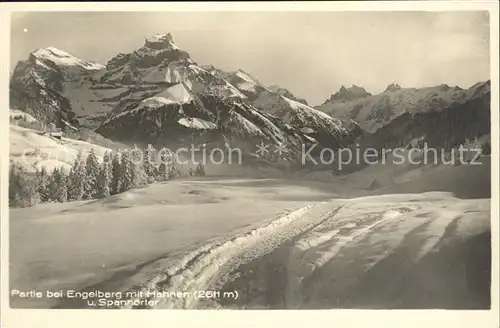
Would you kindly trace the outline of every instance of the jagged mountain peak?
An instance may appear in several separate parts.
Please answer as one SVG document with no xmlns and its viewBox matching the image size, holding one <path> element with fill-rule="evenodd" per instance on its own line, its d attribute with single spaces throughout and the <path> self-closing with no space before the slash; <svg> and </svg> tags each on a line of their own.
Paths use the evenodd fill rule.
<svg viewBox="0 0 500 328">
<path fill-rule="evenodd" d="M 206 64 L 208 65 L 200 65 L 201 68 L 209 72 L 215 71 L 216 69 L 216 67 L 215 66 L 211 64 Z"/>
<path fill-rule="evenodd" d="M 145 47 L 147 47 L 151 49 L 159 50 L 171 48 L 179 48 L 174 44 L 172 35 L 169 33 L 164 34 L 160 33 L 157 33 L 145 39 Z"/>
<path fill-rule="evenodd" d="M 488 80 L 484 82 L 479 82 L 473 85 L 473 86 L 469 89 L 474 91 L 473 97 L 481 96 L 486 93 L 491 92 L 491 82 L 492 81 Z"/>
<path fill-rule="evenodd" d="M 345 87 L 343 84 L 340 88 L 339 91 L 332 95 L 327 102 L 340 101 L 349 101 L 354 99 L 361 98 L 368 96 L 371 96 L 372 94 L 368 92 L 362 87 L 353 84 L 351 87 Z"/>
<path fill-rule="evenodd" d="M 440 86 L 439 84 L 439 89 L 443 91 L 446 91 L 451 89 L 451 87 L 447 84 L 441 84 Z"/>
<path fill-rule="evenodd" d="M 274 92 L 289 99 L 299 102 L 303 104 L 308 105 L 307 101 L 304 99 L 296 97 L 287 89 L 286 88 L 282 88 L 278 86 L 274 86 L 274 88 L 273 92 Z"/>
<path fill-rule="evenodd" d="M 238 69 L 235 73 L 237 76 L 248 82 L 253 83 L 257 85 L 261 85 L 260 81 L 250 74 L 242 69 Z"/>
<path fill-rule="evenodd" d="M 394 92 L 398 90 L 402 89 L 400 85 L 398 84 L 392 83 L 388 85 L 384 91 L 385 92 Z"/>
<path fill-rule="evenodd" d="M 147 37 L 146 36 L 144 45 L 139 48 L 134 50 L 130 53 L 120 53 L 110 59 L 106 65 L 106 67 L 110 72 L 120 68 L 127 70 L 145 69 L 155 67 L 162 67 L 174 62 L 182 62 L 185 64 L 195 64 L 190 58 L 189 53 L 178 47 L 173 41 L 173 36 L 169 33 L 157 33 Z"/>
</svg>

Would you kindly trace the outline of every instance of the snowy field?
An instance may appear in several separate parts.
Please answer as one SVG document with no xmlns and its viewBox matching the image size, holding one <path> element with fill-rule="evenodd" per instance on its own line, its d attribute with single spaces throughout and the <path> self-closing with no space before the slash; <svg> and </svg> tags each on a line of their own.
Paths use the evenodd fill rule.
<svg viewBox="0 0 500 328">
<path fill-rule="evenodd" d="M 27 290 L 32 289 L 41 290 L 80 289 L 108 279 L 117 271 L 132 270 L 143 262 L 168 255 L 172 251 L 191 246 L 215 237 L 225 236 L 233 230 L 262 224 L 308 204 L 312 201 L 328 199 L 336 196 L 328 184 L 315 183 L 291 184 L 285 181 L 232 179 L 212 180 L 207 178 L 171 181 L 167 183 L 158 183 L 99 200 L 54 204 L 43 204 L 30 208 L 10 210 L 11 269 L 11 289 Z M 17 299 L 12 304 L 34 304 L 30 301 Z M 45 301 L 35 302 L 36 306 L 46 306 Z"/>
<path fill-rule="evenodd" d="M 35 172 L 35 170 L 44 167 L 48 172 L 52 172 L 55 167 L 64 167 L 68 172 L 76 158 L 79 151 L 83 151 L 86 155 L 93 148 L 100 161 L 108 149 L 97 145 L 78 140 L 63 137 L 59 140 L 34 130 L 12 125 L 10 125 L 10 146 L 9 150 L 10 156 L 10 161 L 22 164 L 28 172 Z"/>
<path fill-rule="evenodd" d="M 356 308 L 373 309 L 486 309 L 491 305 L 489 296 L 491 267 L 490 232 L 490 203 L 488 199 L 461 200 L 441 191 L 417 194 L 385 195 L 332 201 L 321 205 L 315 210 L 323 215 L 304 215 L 300 220 L 311 220 L 312 227 L 301 232 L 264 256 L 250 260 L 229 273 L 217 276 L 213 285 L 222 287 L 222 294 L 238 290 L 240 295 L 239 299 L 223 299 L 215 304 L 207 302 L 180 303 L 185 307 L 203 307 L 298 309 Z"/>
<path fill-rule="evenodd" d="M 213 289 L 230 292 L 240 290 L 239 300 L 202 300 L 186 297 L 174 299 L 140 294 L 128 298 L 141 304 L 113 304 L 113 307 L 186 308 L 224 307 L 235 308 L 414 308 L 429 306 L 440 308 L 487 308 L 488 263 L 490 211 L 490 157 L 484 157 L 480 166 L 405 166 L 373 165 L 347 176 L 333 176 L 330 171 L 303 172 L 286 177 L 268 178 L 273 172 L 232 169 L 230 176 L 181 179 L 155 184 L 98 200 L 52 204 L 40 204 L 33 208 L 10 209 L 10 289 L 22 291 L 140 291 L 192 292 Z M 56 140 L 27 129 L 11 126 L 11 161 L 27 160 L 26 167 L 70 165 L 80 148 L 87 152 L 93 148 L 100 157 L 106 148 L 70 139 Z M 76 298 L 36 298 L 13 296 L 10 301 L 13 307 L 55 307 L 72 308 L 89 307 L 88 301 Z M 50 156 L 41 159 L 34 156 L 21 157 L 23 150 L 36 147 Z M 207 170 L 216 175 L 229 174 L 229 168 L 207 166 Z"/>
<path fill-rule="evenodd" d="M 250 308 L 421 307 L 430 304 L 438 308 L 485 307 L 484 287 L 473 287 L 469 291 L 465 271 L 472 255 L 484 265 L 489 240 L 478 250 L 463 245 L 469 240 L 489 233 L 490 203 L 489 198 L 461 199 L 448 192 L 413 193 L 373 196 L 377 191 L 356 190 L 339 180 L 337 184 L 279 179 L 195 178 L 154 184 L 101 200 L 43 205 L 10 211 L 11 268 L 10 289 L 46 291 L 72 290 L 89 291 L 143 291 L 191 292 L 210 289 L 245 291 L 239 302 L 198 300 L 191 298 L 135 297 L 136 304 L 151 302 L 153 308 L 197 308 L 211 307 Z M 84 299 L 32 299 L 13 297 L 11 301 L 14 307 L 89 307 Z M 415 300 L 411 294 L 421 290 L 442 295 L 433 303 L 424 303 L 429 299 L 420 293 Z M 463 257 L 442 255 L 440 259 L 432 259 L 451 246 L 461 250 Z M 389 288 L 400 275 L 406 285 L 420 287 Z M 365 298 L 361 298 L 368 283 L 372 287 Z M 479 273 L 481 282 L 487 278 L 483 270 Z M 444 181 L 434 181 L 436 190 Z M 135 307 L 115 303 L 113 307 Z M 281 294 L 280 301 L 272 300 Z M 453 301 L 459 296 L 463 301 Z"/>
</svg>

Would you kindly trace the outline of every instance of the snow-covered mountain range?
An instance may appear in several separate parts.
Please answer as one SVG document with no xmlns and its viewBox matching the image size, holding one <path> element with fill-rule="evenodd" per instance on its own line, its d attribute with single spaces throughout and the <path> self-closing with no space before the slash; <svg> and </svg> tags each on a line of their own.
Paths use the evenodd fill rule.
<svg viewBox="0 0 500 328">
<path fill-rule="evenodd" d="M 397 84 L 391 84 L 387 86 L 383 93 L 373 95 L 361 87 L 354 85 L 347 88 L 342 86 L 339 91 L 334 94 L 321 105 L 315 108 L 335 117 L 344 122 L 355 121 L 367 132 L 373 133 L 397 117 L 405 113 L 419 113 L 437 111 L 448 107 L 462 104 L 474 97 L 477 89 L 484 85 L 485 82 L 479 82 L 467 89 L 463 89 L 457 86 L 451 87 L 445 84 L 432 87 L 418 88 L 403 88 Z"/>
<path fill-rule="evenodd" d="M 356 102 L 362 103 L 369 107 L 361 107 L 370 116 L 385 111 L 386 116 L 378 117 L 379 128 L 374 128 L 362 134 L 351 147 L 355 146 L 361 150 L 365 149 L 388 150 L 400 148 L 424 148 L 424 144 L 430 150 L 442 150 L 449 153 L 461 145 L 473 152 L 467 144 L 474 144 L 474 149 L 483 148 L 490 139 L 491 127 L 490 115 L 491 97 L 491 88 L 490 81 L 474 84 L 471 88 L 465 90 L 441 87 L 405 90 L 406 89 L 387 90 L 381 95 L 369 96 L 348 102 L 343 103 L 344 109 Z M 385 106 L 379 107 L 381 99 L 390 99 L 389 95 L 407 92 L 411 97 L 405 101 L 398 102 L 392 98 L 395 103 L 387 102 Z M 363 162 L 349 167 L 344 167 L 344 173 L 363 168 L 367 164 Z M 415 97 L 431 93 L 439 89 L 443 91 L 436 96 L 428 96 L 415 102 Z M 358 120 L 366 128 L 369 121 Z M 353 120 L 348 116 L 345 120 Z M 448 96 L 446 100 L 441 97 Z"/>
<path fill-rule="evenodd" d="M 323 147 L 334 148 L 349 146 L 356 142 L 364 144 L 400 144 L 416 134 L 403 131 L 393 122 L 416 121 L 415 117 L 430 119 L 442 111 L 453 112 L 453 108 L 470 108 L 471 103 L 482 107 L 480 116 L 473 118 L 481 121 L 468 123 L 484 128 L 488 123 L 485 106 L 489 112 L 489 82 L 479 83 L 468 89 L 443 85 L 424 88 L 402 88 L 397 84 L 390 84 L 382 93 L 373 95 L 360 86 L 342 87 L 321 105 L 314 108 L 284 88 L 275 85 L 267 87 L 251 74 L 241 69 L 234 71 L 224 71 L 212 65 L 202 65 L 195 62 L 186 51 L 177 47 L 170 33 L 148 36 L 142 46 L 128 53 L 120 53 L 110 59 L 106 65 L 85 61 L 54 47 L 34 50 L 27 60 L 18 63 L 11 77 L 10 90 L 10 108 L 28 113 L 38 120 L 55 123 L 60 127 L 70 126 L 91 128 L 107 138 L 130 144 L 180 147 L 187 144 L 209 145 L 243 149 L 247 155 L 255 155 L 255 145 L 262 142 L 276 148 L 287 148 L 290 152 L 285 158 L 296 160 L 304 145 L 319 144 L 318 151 Z M 434 133 L 420 128 L 418 138 Z M 480 134 L 489 133 L 489 129 L 482 128 L 475 131 Z M 458 110 L 466 117 L 473 117 L 466 111 Z M 445 134 L 458 134 L 448 129 Z M 462 115 L 455 120 L 464 121 Z"/>
<path fill-rule="evenodd" d="M 202 66 L 193 61 L 188 53 L 176 46 L 171 35 L 167 33 L 154 35 L 146 39 L 143 46 L 129 53 L 121 53 L 111 59 L 105 66 L 84 61 L 55 48 L 36 49 L 26 61 L 19 62 L 14 71 L 11 81 L 11 107 L 26 111 L 40 120 L 53 122 L 62 127 L 66 124 L 91 127 L 104 136 L 126 142 L 162 144 L 184 143 L 194 139 L 201 143 L 215 143 L 241 147 L 242 142 L 251 145 L 261 141 L 276 147 L 284 145 L 293 152 L 298 152 L 304 143 L 318 143 L 330 147 L 340 147 L 350 136 L 350 131 L 338 120 L 307 105 L 283 88 L 268 88 L 244 70 L 225 72 L 211 65 Z"/>
</svg>

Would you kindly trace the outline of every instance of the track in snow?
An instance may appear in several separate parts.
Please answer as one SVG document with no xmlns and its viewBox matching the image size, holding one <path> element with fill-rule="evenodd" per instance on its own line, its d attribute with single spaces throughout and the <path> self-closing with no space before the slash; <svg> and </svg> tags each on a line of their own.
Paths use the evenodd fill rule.
<svg viewBox="0 0 500 328">
<path fill-rule="evenodd" d="M 346 308 L 383 309 L 424 309 L 428 308 L 451 309 L 488 309 L 490 302 L 491 249 L 488 217 L 473 209 L 477 205 L 472 202 L 457 200 L 453 201 L 427 198 L 431 201 L 417 202 L 413 199 L 399 204 L 356 200 L 346 201 L 342 210 L 329 220 L 325 220 L 311 229 L 290 239 L 272 252 L 240 267 L 215 286 L 225 293 L 237 290 L 240 297 L 236 300 L 229 298 L 218 300 L 218 306 L 224 308 L 249 309 L 323 309 Z"/>
<path fill-rule="evenodd" d="M 179 251 L 151 261 L 139 276 L 134 279 L 135 283 L 123 289 L 139 294 L 125 299 L 130 303 L 115 305 L 120 308 L 166 308 L 170 309 L 245 308 L 305 309 L 332 308 L 424 308 L 469 309 L 486 308 L 490 305 L 489 281 L 491 269 L 488 200 L 459 200 L 443 193 L 393 195 L 335 200 L 313 204 L 290 213 L 263 226 L 209 241 L 189 251 Z M 201 299 L 199 292 L 212 291 L 211 295 L 205 294 Z"/>
<path fill-rule="evenodd" d="M 166 269 L 164 273 L 156 276 L 146 283 L 141 289 L 144 295 L 152 295 L 152 292 L 173 293 L 180 292 L 189 293 L 191 297 L 170 298 L 166 297 L 145 297 L 149 301 L 157 301 L 157 308 L 192 308 L 201 306 L 194 294 L 199 291 L 209 290 L 217 280 L 220 280 L 239 266 L 270 253 L 280 245 L 293 237 L 312 229 L 316 226 L 332 218 L 342 206 L 332 208 L 323 206 L 325 202 L 304 207 L 266 225 L 228 239 L 216 241 L 203 246 L 188 254 L 176 264 Z M 141 308 L 148 308 L 144 304 L 144 297 L 134 300 L 141 303 Z"/>
</svg>

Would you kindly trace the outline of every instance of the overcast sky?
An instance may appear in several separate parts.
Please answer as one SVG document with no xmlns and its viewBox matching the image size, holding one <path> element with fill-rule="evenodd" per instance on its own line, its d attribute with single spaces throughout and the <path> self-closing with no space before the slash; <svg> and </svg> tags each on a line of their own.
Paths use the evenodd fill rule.
<svg viewBox="0 0 500 328">
<path fill-rule="evenodd" d="M 34 12 L 12 14 L 11 70 L 19 60 L 24 60 L 35 48 L 53 46 L 83 59 L 105 63 L 119 52 L 130 52 L 142 46 L 146 37 L 155 33 L 171 32 L 177 45 L 190 53 L 193 60 L 201 64 L 212 64 L 224 70 L 245 69 L 266 85 L 277 84 L 288 89 L 298 97 L 304 98 L 313 105 L 321 103 L 342 86 L 359 85 L 374 93 L 381 92 L 389 83 L 398 83 L 405 88 L 435 85 L 443 83 L 465 87 L 489 79 L 489 19 L 486 12 L 169 12 Z"/>
</svg>

